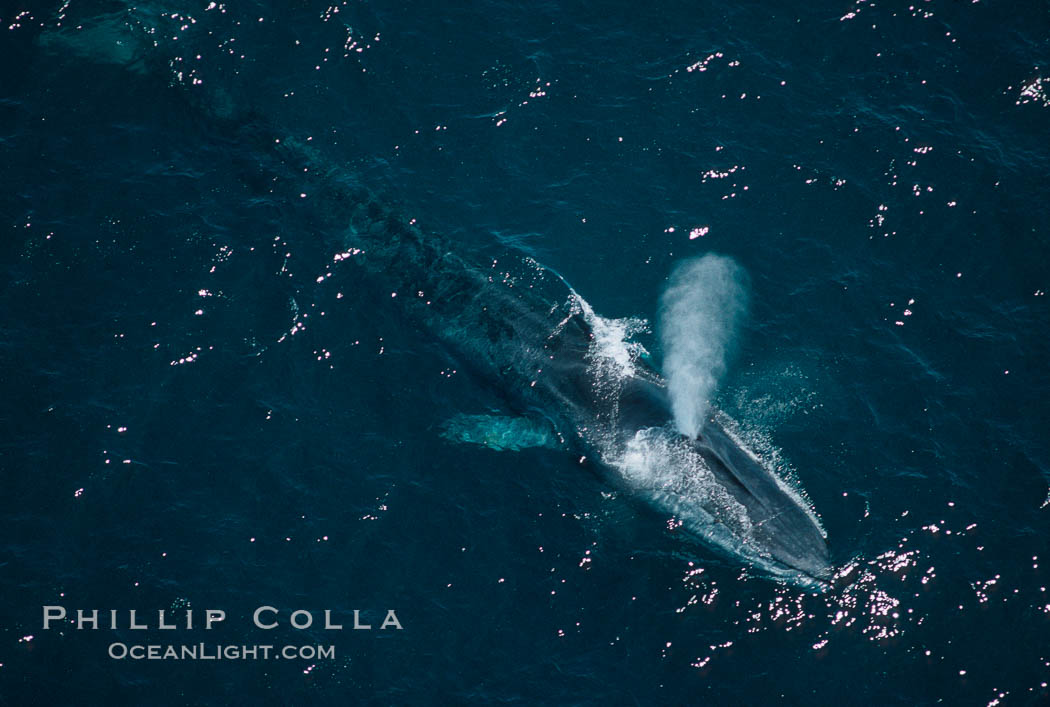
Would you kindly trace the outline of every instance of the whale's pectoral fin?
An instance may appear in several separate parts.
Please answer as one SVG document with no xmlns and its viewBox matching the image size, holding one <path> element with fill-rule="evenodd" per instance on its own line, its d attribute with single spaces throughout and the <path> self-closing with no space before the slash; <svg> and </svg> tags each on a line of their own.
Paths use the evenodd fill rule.
<svg viewBox="0 0 1050 707">
<path fill-rule="evenodd" d="M 460 414 L 445 422 L 441 433 L 444 438 L 454 442 L 480 445 L 499 451 L 516 451 L 528 448 L 546 448 L 555 449 L 562 446 L 561 438 L 548 420 L 529 417 L 490 415 L 470 415 Z"/>
</svg>

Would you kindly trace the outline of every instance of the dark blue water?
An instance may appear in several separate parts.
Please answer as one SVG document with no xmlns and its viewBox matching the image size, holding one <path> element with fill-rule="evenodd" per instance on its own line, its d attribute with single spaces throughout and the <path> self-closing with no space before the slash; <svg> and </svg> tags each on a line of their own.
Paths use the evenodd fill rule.
<svg viewBox="0 0 1050 707">
<path fill-rule="evenodd" d="M 649 704 L 1033 704 L 1050 698 L 1049 488 L 1050 226 L 1050 18 L 1041 2 L 814 3 L 788 11 L 767 3 L 274 3 L 200 3 L 10 6 L 0 14 L 0 265 L 0 508 L 0 704 L 624 703 Z M 602 316 L 654 318 L 670 270 L 680 260 L 717 251 L 747 270 L 751 305 L 716 403 L 805 487 L 845 580 L 820 595 L 773 581 L 685 532 L 674 517 L 563 450 L 499 451 L 445 439 L 442 426 L 455 415 L 505 411 L 499 391 L 413 318 L 385 282 L 340 255 L 348 208 L 331 195 L 351 183 L 480 264 L 492 249 L 509 247 L 560 272 Z M 334 645 L 333 660 L 112 660 L 111 643 Z M 129 631 L 125 612 L 183 614 L 222 608 L 228 619 L 214 629 Z M 119 628 L 42 627 L 42 606 L 123 611 Z M 358 608 L 374 630 L 323 631 L 325 608 L 349 627 Z M 262 604 L 281 609 L 281 627 L 263 632 L 250 618 Z M 291 610 L 310 609 L 319 622 L 304 631 L 286 625 Z M 403 629 L 377 630 L 387 609 L 395 609 Z M 659 337 L 641 335 L 659 361 Z M 278 146 L 297 144 L 298 163 Z"/>
</svg>

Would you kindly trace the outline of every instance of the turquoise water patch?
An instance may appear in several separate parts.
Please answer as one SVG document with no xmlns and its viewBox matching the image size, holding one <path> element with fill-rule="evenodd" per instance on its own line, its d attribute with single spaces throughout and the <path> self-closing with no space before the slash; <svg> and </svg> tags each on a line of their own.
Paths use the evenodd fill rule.
<svg viewBox="0 0 1050 707">
<path fill-rule="evenodd" d="M 559 448 L 559 439 L 549 423 L 525 417 L 486 415 L 468 415 L 462 414 L 454 417 L 445 423 L 442 430 L 442 437 L 454 442 L 481 445 L 497 451 L 516 451 L 528 448 Z"/>
</svg>

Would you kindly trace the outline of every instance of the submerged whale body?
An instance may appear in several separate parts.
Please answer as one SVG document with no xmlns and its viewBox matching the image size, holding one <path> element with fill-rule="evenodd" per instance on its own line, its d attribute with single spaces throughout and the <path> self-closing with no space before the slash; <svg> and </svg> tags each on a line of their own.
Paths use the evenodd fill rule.
<svg viewBox="0 0 1050 707">
<path fill-rule="evenodd" d="M 206 85 L 187 101 L 206 117 L 237 131 L 236 140 L 257 152 L 252 169 L 263 170 L 292 203 L 300 191 L 311 193 L 310 205 L 331 228 L 328 240 L 337 251 L 337 267 L 360 267 L 377 287 L 403 295 L 391 301 L 424 331 L 438 339 L 481 380 L 486 381 L 527 424 L 503 417 L 494 425 L 483 416 L 460 416 L 445 426 L 449 438 L 510 450 L 527 446 L 560 447 L 598 460 L 613 479 L 662 511 L 673 513 L 685 528 L 714 547 L 765 574 L 808 588 L 820 588 L 830 575 L 827 545 L 820 525 L 800 493 L 753 454 L 732 431 L 732 422 L 717 410 L 706 409 L 696 434 L 682 434 L 674 419 L 666 380 L 649 364 L 648 353 L 633 337 L 646 327 L 641 319 L 604 319 L 559 275 L 523 253 L 507 249 L 464 257 L 438 236 L 426 233 L 360 184 L 356 176 L 325 160 L 322 151 L 283 128 L 246 111 L 243 120 L 231 118 L 229 92 Z M 120 20 L 97 21 L 89 40 L 75 45 L 81 57 L 101 47 L 119 47 L 121 52 L 98 57 L 100 62 L 136 72 L 170 70 L 163 58 L 151 57 L 151 45 L 125 46 L 148 34 L 122 14 Z M 41 36 L 40 47 L 60 47 L 82 37 L 64 32 Z M 118 33 L 116 43 L 105 32 Z"/>
<path fill-rule="evenodd" d="M 475 377 L 491 384 L 511 410 L 538 420 L 539 424 L 515 425 L 503 419 L 481 434 L 475 417 L 469 433 L 460 425 L 459 440 L 497 439 L 492 448 L 513 450 L 522 446 L 559 446 L 598 460 L 615 478 L 660 509 L 674 513 L 687 529 L 723 552 L 754 566 L 759 572 L 810 589 L 823 589 L 831 574 L 824 532 L 800 493 L 766 465 L 732 432 L 732 422 L 717 410 L 709 410 L 696 437 L 684 435 L 675 423 L 666 380 L 650 365 L 648 352 L 632 337 L 646 328 L 643 320 L 612 320 L 601 317 L 560 275 L 525 255 L 504 249 L 500 254 L 467 259 L 452 251 L 444 241 L 405 222 L 377 202 L 355 208 L 342 245 L 359 253 L 351 259 L 405 297 L 396 298 L 405 313 L 442 341 Z M 522 430 L 518 443 L 507 438 Z M 542 433 L 553 429 L 555 442 Z"/>
</svg>

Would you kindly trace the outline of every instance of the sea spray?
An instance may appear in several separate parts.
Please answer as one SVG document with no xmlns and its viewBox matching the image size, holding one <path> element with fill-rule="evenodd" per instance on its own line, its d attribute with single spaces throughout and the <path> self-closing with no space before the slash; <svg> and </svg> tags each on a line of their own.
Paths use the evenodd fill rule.
<svg viewBox="0 0 1050 707">
<path fill-rule="evenodd" d="M 664 369 L 676 427 L 683 434 L 695 438 L 703 424 L 717 386 L 726 369 L 727 359 L 735 330 L 747 309 L 746 273 L 729 257 L 710 254 L 680 263 L 671 274 L 669 284 L 661 299 L 659 327 L 664 354 Z"/>
</svg>

